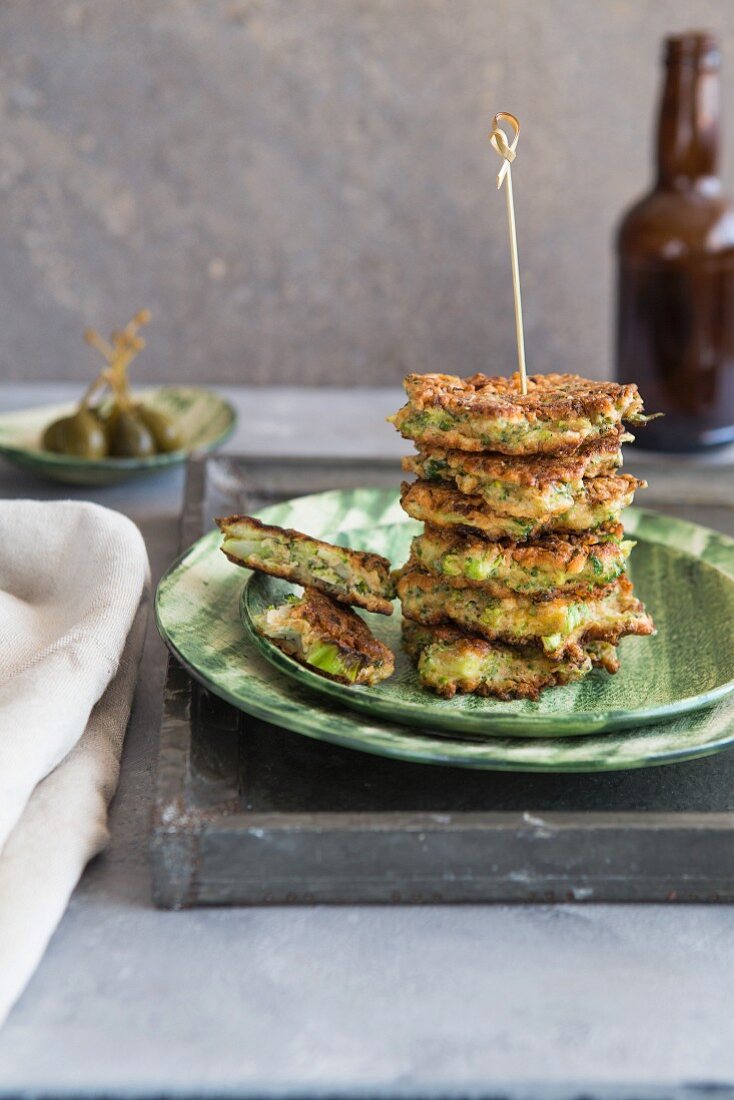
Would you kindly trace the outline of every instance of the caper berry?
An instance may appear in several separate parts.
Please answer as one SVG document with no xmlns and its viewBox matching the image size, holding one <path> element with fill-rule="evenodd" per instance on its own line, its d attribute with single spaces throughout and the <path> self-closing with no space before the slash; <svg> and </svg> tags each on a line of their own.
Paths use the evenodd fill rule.
<svg viewBox="0 0 734 1100">
<path fill-rule="evenodd" d="M 180 431 L 173 420 L 167 413 L 144 404 L 139 404 L 135 410 L 138 416 L 145 424 L 154 438 L 158 453 L 169 453 L 182 449 L 183 441 Z"/>
<path fill-rule="evenodd" d="M 108 430 L 109 434 L 110 454 L 115 457 L 136 458 L 148 457 L 156 453 L 156 446 L 153 434 L 135 409 L 116 409 L 111 416 Z"/>
<path fill-rule="evenodd" d="M 90 459 L 100 459 L 108 453 L 108 445 L 104 428 L 95 412 L 86 408 L 81 408 L 71 416 L 62 418 L 49 425 L 43 436 L 43 446 L 48 450 L 69 456 Z"/>
</svg>

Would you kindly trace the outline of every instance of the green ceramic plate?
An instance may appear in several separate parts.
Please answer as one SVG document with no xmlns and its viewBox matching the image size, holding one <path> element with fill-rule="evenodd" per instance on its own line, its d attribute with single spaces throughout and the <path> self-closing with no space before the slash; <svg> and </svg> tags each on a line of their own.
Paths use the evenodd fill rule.
<svg viewBox="0 0 734 1100">
<path fill-rule="evenodd" d="M 179 425 L 185 444 L 181 451 L 137 459 L 112 459 L 90 460 L 55 454 L 41 449 L 40 440 L 44 429 L 52 421 L 73 411 L 74 405 L 44 406 L 0 415 L 0 452 L 7 460 L 47 478 L 67 483 L 98 486 L 116 483 L 181 463 L 193 452 L 214 450 L 230 436 L 236 423 L 236 412 L 229 403 L 208 389 L 191 387 L 166 387 L 158 389 L 143 389 L 134 391 L 153 406 L 169 414 Z"/>
<path fill-rule="evenodd" d="M 196 678 L 216 694 L 252 715 L 314 738 L 373 753 L 420 762 L 504 770 L 569 772 L 625 769 L 672 762 L 713 753 L 734 743 L 734 695 L 693 714 L 668 718 L 655 725 L 579 737 L 524 737 L 507 735 L 513 708 L 541 707 L 537 704 L 482 704 L 496 710 L 504 708 L 508 724 L 497 723 L 492 737 L 477 733 L 447 734 L 433 728 L 424 731 L 357 713 L 266 661 L 241 624 L 239 608 L 243 582 L 249 574 L 229 563 L 219 551 L 220 533 L 213 530 L 182 556 L 162 579 L 155 602 L 159 630 L 173 652 Z M 709 604 L 694 609 L 695 622 L 704 621 L 700 637 L 714 636 L 706 645 L 707 655 L 732 650 L 732 594 L 728 590 L 734 576 L 734 542 L 716 533 L 678 520 L 631 508 L 627 516 L 627 529 L 648 546 L 634 552 L 651 556 L 647 567 L 634 579 L 643 585 L 643 596 L 672 633 L 653 639 L 628 639 L 625 646 L 681 647 L 692 624 L 663 610 L 677 601 L 688 607 L 683 592 L 666 591 L 664 579 L 672 570 L 685 585 L 695 576 L 696 590 L 719 600 L 726 591 L 726 602 L 718 608 Z M 394 492 L 365 489 L 348 492 L 333 492 L 303 498 L 263 510 L 259 515 L 268 522 L 291 525 L 319 536 L 338 531 L 340 542 L 359 541 L 359 532 L 369 531 L 369 546 L 384 551 L 395 537 L 391 529 L 400 522 L 406 539 L 417 526 L 404 519 Z M 716 676 L 703 664 L 699 666 L 705 690 L 717 690 Z M 656 574 L 656 557 L 664 571 L 659 579 Z M 657 678 L 656 661 L 648 666 Z M 699 585 L 698 572 L 707 578 Z"/>
<path fill-rule="evenodd" d="M 349 707 L 396 722 L 451 731 L 524 736 L 575 736 L 640 726 L 703 709 L 734 691 L 734 647 L 721 645 L 722 631 L 731 630 L 734 622 L 734 580 L 690 551 L 659 542 L 660 516 L 640 511 L 634 518 L 636 546 L 629 569 L 637 591 L 653 613 L 659 630 L 656 638 L 627 638 L 620 644 L 621 670 L 615 677 L 598 670 L 581 682 L 543 692 L 537 702 L 523 701 L 506 702 L 459 695 L 446 701 L 421 688 L 417 672 L 401 648 L 401 618 L 397 603 L 394 616 L 364 615 L 374 633 L 396 656 L 395 676 L 377 685 L 369 687 L 342 685 L 302 666 L 256 632 L 251 618 L 299 589 L 282 580 L 253 573 L 243 589 L 241 614 L 251 640 L 275 665 L 312 690 L 336 698 Z M 372 528 L 351 530 L 339 541 L 360 549 L 376 549 L 396 563 L 406 560 L 415 526 L 406 519 L 380 527 L 375 537 Z M 731 543 L 731 563 L 734 570 L 734 547 Z M 677 528 L 680 521 L 666 520 Z"/>
</svg>

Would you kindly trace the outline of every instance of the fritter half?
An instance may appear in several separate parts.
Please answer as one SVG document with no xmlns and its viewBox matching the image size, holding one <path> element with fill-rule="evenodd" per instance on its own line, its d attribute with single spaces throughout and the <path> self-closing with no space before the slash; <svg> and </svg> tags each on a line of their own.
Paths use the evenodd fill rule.
<svg viewBox="0 0 734 1100">
<path fill-rule="evenodd" d="M 597 477 L 586 481 L 579 495 L 568 510 L 555 514 L 546 514 L 531 518 L 502 514 L 491 507 L 482 496 L 464 494 L 446 485 L 422 480 L 401 485 L 401 505 L 408 514 L 415 519 L 436 527 L 468 529 L 481 532 L 485 537 L 494 540 L 505 538 L 523 541 L 548 532 L 579 532 L 597 529 L 606 525 L 617 525 L 622 511 L 632 502 L 635 490 L 647 484 L 626 473 L 613 477 Z"/>
<path fill-rule="evenodd" d="M 292 597 L 280 606 L 270 608 L 253 619 L 256 629 L 291 657 L 331 679 L 348 684 L 375 684 L 389 677 L 394 672 L 394 655 L 385 645 L 373 636 L 366 623 L 351 609 L 336 603 L 327 596 L 313 588 L 306 588 L 301 598 Z"/>
<path fill-rule="evenodd" d="M 475 454 L 464 451 L 420 448 L 418 454 L 404 457 L 402 461 L 403 469 L 426 481 L 448 483 L 464 494 L 481 496 L 492 509 L 504 515 L 535 519 L 567 512 L 584 494 L 585 479 L 613 476 L 622 462 L 621 443 L 629 437 L 619 431 L 569 457 L 529 456 L 510 458 L 492 454 Z"/>
<path fill-rule="evenodd" d="M 517 649 L 473 635 L 469 635 L 452 627 L 427 627 L 404 619 L 403 640 L 405 649 L 416 663 L 421 685 L 446 698 L 451 698 L 457 693 L 490 696 L 506 700 L 516 698 L 536 699 L 544 688 L 580 680 L 592 669 L 592 661 L 589 655 L 580 652 L 576 657 L 555 661 L 538 649 L 526 648 Z"/>
<path fill-rule="evenodd" d="M 404 381 L 409 402 L 389 419 L 403 436 L 423 445 L 470 451 L 493 451 L 509 455 L 562 454 L 571 452 L 586 442 L 617 432 L 624 421 L 634 423 L 644 423 L 643 406 L 636 386 L 587 380 L 575 375 L 561 374 L 534 375 L 528 378 L 528 394 L 522 396 L 519 375 L 492 377 L 479 374 L 467 379 L 441 374 L 410 374 Z"/>
<path fill-rule="evenodd" d="M 395 594 L 390 574 L 391 563 L 380 555 L 335 546 L 293 530 L 267 525 L 252 517 L 238 515 L 217 519 L 217 523 L 224 537 L 221 550 L 235 564 L 279 577 L 304 586 L 316 588 L 342 603 L 361 607 L 367 610 L 388 615 L 392 613 L 392 600 Z"/>
<path fill-rule="evenodd" d="M 591 590 L 613 582 L 625 569 L 634 541 L 623 539 L 623 527 L 617 526 L 604 533 L 570 534 L 564 537 L 550 535 L 528 544 L 491 542 L 479 536 L 463 536 L 453 531 L 430 527 L 413 539 L 407 569 L 424 569 L 442 578 L 447 582 L 485 588 L 491 595 L 504 596 L 520 593 L 539 599 L 554 593 L 588 594 Z"/>
<path fill-rule="evenodd" d="M 473 587 L 462 588 L 437 580 L 435 576 L 418 571 L 406 571 L 398 578 L 397 587 L 404 617 L 430 626 L 451 622 L 470 632 L 514 645 L 539 645 L 547 655 L 557 659 L 578 654 L 580 643 L 587 641 L 606 641 L 615 644 L 626 634 L 653 634 L 654 627 L 641 602 L 635 598 L 628 577 L 622 576 L 613 584 L 584 600 L 571 595 L 561 595 L 537 602 L 526 596 L 494 597 L 483 590 Z"/>
</svg>

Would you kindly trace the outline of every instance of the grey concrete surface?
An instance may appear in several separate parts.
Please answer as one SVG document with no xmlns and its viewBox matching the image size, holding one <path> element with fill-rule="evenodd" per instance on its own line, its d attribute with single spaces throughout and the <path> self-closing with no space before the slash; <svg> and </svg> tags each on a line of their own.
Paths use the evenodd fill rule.
<svg viewBox="0 0 734 1100">
<path fill-rule="evenodd" d="M 151 907 L 146 846 L 165 648 L 151 628 L 124 755 L 121 784 L 112 809 L 111 846 L 87 871 L 35 977 L 0 1034 L 0 1096 L 414 1096 L 601 1097 L 617 1100 L 712 1095 L 715 1085 L 734 1090 L 734 1024 L 731 975 L 734 970 L 734 918 L 730 907 L 594 906 L 375 908 L 308 908 L 158 912 Z M 257 406 L 258 416 L 245 416 L 229 449 L 334 453 L 400 453 L 400 439 L 380 422 L 397 395 L 389 391 L 320 393 L 265 389 L 234 394 L 243 413 Z M 174 555 L 182 479 L 176 472 L 93 496 L 138 520 L 146 538 L 156 577 Z M 59 496 L 61 492 L 0 463 L 0 495 Z M 0 409 L 24 403 L 29 393 L 0 388 Z"/>
<path fill-rule="evenodd" d="M 0 7 L 0 378 L 84 378 L 95 358 L 81 343 L 81 329 L 91 322 L 108 331 L 145 303 L 154 310 L 149 352 L 139 365 L 140 377 L 243 383 L 396 384 L 407 370 L 507 371 L 515 357 L 504 203 L 493 187 L 498 162 L 486 137 L 495 110 L 514 110 L 524 124 L 515 176 L 529 368 L 568 369 L 597 377 L 608 373 L 612 273 L 610 239 L 616 216 L 647 184 L 661 35 L 694 24 L 720 30 L 726 57 L 734 58 L 734 4 L 711 0 L 209 0 L 5 0 Z M 730 154 L 734 146 L 734 112 L 726 128 Z"/>
</svg>

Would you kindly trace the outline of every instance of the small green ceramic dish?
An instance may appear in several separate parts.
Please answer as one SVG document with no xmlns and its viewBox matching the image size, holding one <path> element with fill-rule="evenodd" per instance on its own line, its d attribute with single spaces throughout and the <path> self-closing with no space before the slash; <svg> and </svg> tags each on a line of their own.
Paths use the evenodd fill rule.
<svg viewBox="0 0 734 1100">
<path fill-rule="evenodd" d="M 470 732 L 447 734 L 431 726 L 421 730 L 354 711 L 269 662 L 242 626 L 239 608 L 245 572 L 228 562 L 219 550 L 220 534 L 215 530 L 194 544 L 169 570 L 160 583 L 156 599 L 157 622 L 163 638 L 183 665 L 211 691 L 248 713 L 310 737 L 377 754 L 420 762 L 504 770 L 569 772 L 625 769 L 674 762 L 712 753 L 734 743 L 734 696 L 729 696 L 693 714 L 671 716 L 657 724 L 583 736 L 521 736 L 512 714 L 525 708 L 524 724 L 542 704 L 508 704 L 474 699 L 473 703 L 497 716 L 491 736 Z M 645 659 L 649 678 L 675 675 L 675 652 L 690 652 L 685 635 L 692 630 L 703 645 L 703 654 L 686 682 L 698 682 L 696 692 L 717 691 L 730 678 L 728 661 L 733 660 L 734 540 L 683 521 L 632 508 L 626 515 L 628 532 L 641 541 L 633 556 L 647 559 L 634 578 L 662 627 L 657 639 L 627 639 L 622 671 L 616 678 L 595 678 L 600 696 L 610 687 L 624 694 L 624 673 L 636 659 L 630 649 L 658 649 Z M 364 489 L 320 494 L 274 506 L 259 513 L 266 522 L 289 525 L 323 538 L 339 530 L 338 540 L 382 552 L 395 545 L 397 524 L 406 545 L 417 526 L 404 518 L 394 492 Z M 633 709 L 640 701 L 628 694 L 624 709 Z M 667 589 L 672 575 L 681 584 L 681 591 Z M 677 688 L 661 684 L 659 691 L 672 697 Z M 562 711 L 555 717 L 561 722 L 567 717 Z"/>
<path fill-rule="evenodd" d="M 98 486 L 113 484 L 182 463 L 192 452 L 213 450 L 227 440 L 235 428 L 236 412 L 230 404 L 211 390 L 195 387 L 166 387 L 157 389 L 135 390 L 135 394 L 157 409 L 168 414 L 177 424 L 184 440 L 184 447 L 179 451 L 142 458 L 89 460 L 57 454 L 42 449 L 40 443 L 43 432 L 50 422 L 73 411 L 74 405 L 43 406 L 0 415 L 0 453 L 9 461 L 41 476 L 65 483 Z"/>
</svg>

